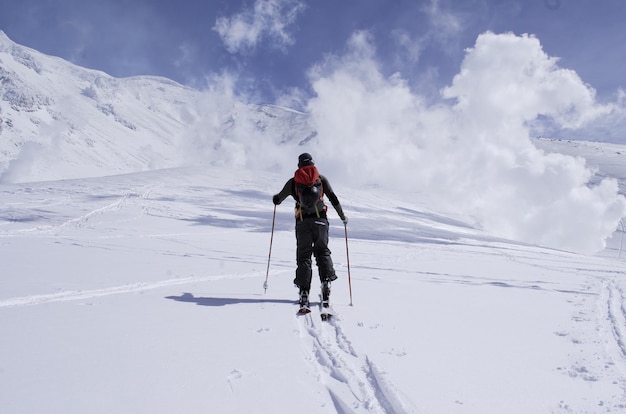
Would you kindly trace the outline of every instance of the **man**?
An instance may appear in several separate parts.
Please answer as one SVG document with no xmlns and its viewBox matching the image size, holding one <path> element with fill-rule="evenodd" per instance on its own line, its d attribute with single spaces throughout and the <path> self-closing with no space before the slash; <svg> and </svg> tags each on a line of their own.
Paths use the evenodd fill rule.
<svg viewBox="0 0 626 414">
<path fill-rule="evenodd" d="M 322 307 L 329 307 L 330 283 L 337 278 L 334 269 L 328 244 L 329 225 L 326 214 L 327 208 L 323 201 L 323 195 L 327 196 L 343 223 L 348 224 L 339 201 L 327 179 L 318 173 L 311 155 L 303 152 L 298 159 L 298 170 L 294 173 L 294 177 L 289 179 L 279 193 L 273 196 L 273 204 L 278 205 L 290 195 L 296 200 L 295 211 L 296 222 L 297 258 L 296 276 L 294 282 L 299 289 L 301 311 L 307 312 L 309 307 L 309 294 L 312 277 L 312 267 L 311 254 L 315 256 L 322 288 Z"/>
</svg>

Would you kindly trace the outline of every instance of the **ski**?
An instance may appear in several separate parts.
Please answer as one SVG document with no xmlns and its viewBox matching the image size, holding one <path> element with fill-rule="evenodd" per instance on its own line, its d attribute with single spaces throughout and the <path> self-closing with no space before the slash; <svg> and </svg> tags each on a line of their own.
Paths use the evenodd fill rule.
<svg viewBox="0 0 626 414">
<path fill-rule="evenodd" d="M 328 321 L 333 317 L 333 312 L 329 302 L 330 292 L 330 282 L 323 282 L 321 291 L 319 297 L 319 303 L 318 301 L 320 316 L 322 321 Z M 296 314 L 299 315 L 305 315 L 311 313 L 311 309 L 308 296 L 308 292 L 302 291 L 300 294 L 299 300 L 298 302 L 299 308 Z"/>
<path fill-rule="evenodd" d="M 329 321 L 332 317 L 332 313 L 326 312 L 322 312 L 321 315 L 321 320 L 324 321 Z"/>
<path fill-rule="evenodd" d="M 299 302 L 298 300 L 299 309 L 297 313 L 299 315 L 303 315 L 307 314 L 311 312 L 310 305 L 308 297 L 308 291 L 301 290 L 299 294 Z"/>
<path fill-rule="evenodd" d="M 322 321 L 326 321 L 330 320 L 333 315 L 329 303 L 324 301 L 320 301 L 320 314 Z"/>
<path fill-rule="evenodd" d="M 299 308 L 297 312 L 297 315 L 303 315 L 307 314 L 311 312 L 310 306 L 306 305 L 304 305 Z"/>
<path fill-rule="evenodd" d="M 332 317 L 333 315 L 332 310 L 330 306 L 329 301 L 320 300 L 319 306 L 320 308 L 320 314 L 322 321 L 329 321 Z"/>
<path fill-rule="evenodd" d="M 332 316 L 332 312 L 330 306 L 329 300 L 330 296 L 330 281 L 324 281 L 322 284 L 321 289 L 319 307 L 320 305 L 320 314 L 322 321 L 326 321 L 330 320 Z"/>
</svg>

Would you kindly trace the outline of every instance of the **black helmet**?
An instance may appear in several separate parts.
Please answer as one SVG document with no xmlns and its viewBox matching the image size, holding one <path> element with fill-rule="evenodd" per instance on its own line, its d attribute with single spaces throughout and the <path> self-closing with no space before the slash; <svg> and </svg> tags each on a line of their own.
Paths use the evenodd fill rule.
<svg viewBox="0 0 626 414">
<path fill-rule="evenodd" d="M 310 153 L 302 153 L 298 158 L 298 167 L 301 167 L 310 165 L 314 165 L 314 162 Z"/>
</svg>

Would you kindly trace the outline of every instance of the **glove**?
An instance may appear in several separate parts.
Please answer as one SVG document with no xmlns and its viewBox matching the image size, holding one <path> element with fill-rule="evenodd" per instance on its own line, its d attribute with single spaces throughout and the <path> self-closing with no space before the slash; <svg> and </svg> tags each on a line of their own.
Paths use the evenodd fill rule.
<svg viewBox="0 0 626 414">
<path fill-rule="evenodd" d="M 272 199 L 274 205 L 278 205 L 282 202 L 281 201 L 278 194 L 276 195 L 274 195 Z"/>
<path fill-rule="evenodd" d="M 348 221 L 348 218 L 345 216 L 341 219 L 344 225 L 347 225 Z"/>
</svg>

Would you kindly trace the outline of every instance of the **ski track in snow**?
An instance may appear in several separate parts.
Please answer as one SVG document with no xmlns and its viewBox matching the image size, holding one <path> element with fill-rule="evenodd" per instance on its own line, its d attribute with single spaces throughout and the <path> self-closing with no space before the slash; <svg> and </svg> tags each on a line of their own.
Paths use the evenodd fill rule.
<svg viewBox="0 0 626 414">
<path fill-rule="evenodd" d="M 397 389 L 367 355 L 363 356 L 357 352 L 339 324 L 339 317 L 335 312 L 332 319 L 327 322 L 321 321 L 318 308 L 312 308 L 312 312 L 305 315 L 297 316 L 300 335 L 307 357 L 314 366 L 321 382 L 326 387 L 337 413 L 342 414 L 375 413 L 382 414 L 407 414 L 415 412 L 401 399 Z"/>
<path fill-rule="evenodd" d="M 92 290 L 64 291 L 53 293 L 18 297 L 0 300 L 0 308 L 6 307 L 27 306 L 38 305 L 46 303 L 89 299 L 106 296 L 120 294 L 125 294 L 139 292 L 171 286 L 202 282 L 213 281 L 235 276 L 236 275 L 220 275 L 218 276 L 209 276 L 176 278 L 153 282 L 143 282 Z M 251 277 L 259 277 L 259 271 L 247 274 L 237 274 L 236 276 L 240 278 Z"/>
<path fill-rule="evenodd" d="M 599 303 L 599 318 L 601 322 L 600 331 L 614 364 L 621 370 L 622 374 L 626 376 L 626 310 L 624 306 L 625 297 L 623 289 L 616 281 L 607 280 L 603 282 Z"/>
<path fill-rule="evenodd" d="M 604 364 L 604 369 L 617 371 L 612 375 L 617 376 L 613 383 L 622 388 L 622 395 L 619 401 L 615 401 L 615 408 L 621 412 L 625 412 L 626 406 L 623 397 L 626 393 L 626 310 L 624 303 L 626 299 L 624 292 L 624 288 L 620 286 L 619 281 L 612 279 L 606 279 L 601 282 L 599 298 L 597 302 L 597 315 L 599 340 L 604 345 L 606 362 Z"/>
<path fill-rule="evenodd" d="M 133 192 L 129 192 L 115 201 L 106 205 L 90 211 L 77 217 L 69 219 L 57 225 L 41 225 L 33 227 L 21 229 L 0 236 L 9 236 L 13 237 L 22 234 L 26 234 L 30 235 L 35 232 L 40 232 L 50 234 L 57 235 L 62 231 L 69 228 L 79 228 L 84 226 L 92 217 L 104 214 L 113 211 L 121 210 L 131 199 L 138 198 L 144 200 L 148 199 L 150 192 L 150 188 L 142 194 L 138 194 Z M 69 203 L 69 199 L 65 199 L 60 205 L 65 205 Z M 143 209 L 143 213 L 145 213 L 145 206 Z"/>
</svg>

